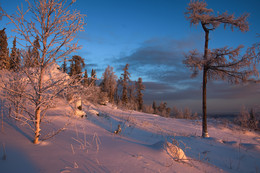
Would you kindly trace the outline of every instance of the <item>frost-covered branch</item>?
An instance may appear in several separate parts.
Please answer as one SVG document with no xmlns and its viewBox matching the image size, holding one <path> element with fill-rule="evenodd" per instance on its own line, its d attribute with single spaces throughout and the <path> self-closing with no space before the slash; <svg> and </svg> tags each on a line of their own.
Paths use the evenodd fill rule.
<svg viewBox="0 0 260 173">
<path fill-rule="evenodd" d="M 206 2 L 196 1 L 191 1 L 186 9 L 187 9 L 187 12 L 185 12 L 185 16 L 187 20 L 190 20 L 190 24 L 193 25 L 197 25 L 201 23 L 202 26 L 205 27 L 204 30 L 215 30 L 220 24 L 224 24 L 224 28 L 226 28 L 226 26 L 230 26 L 233 31 L 234 27 L 236 27 L 237 28 L 243 32 L 249 30 L 247 19 L 249 15 L 247 13 L 237 18 L 235 18 L 233 14 L 231 15 L 230 15 L 226 12 L 222 14 L 220 14 L 214 15 L 214 11 L 211 9 L 206 8 L 207 6 Z"/>
<path fill-rule="evenodd" d="M 66 57 L 66 56 L 80 48 L 74 40 L 78 33 L 79 32 L 84 30 L 85 22 L 85 15 L 82 15 L 78 10 L 70 10 L 74 1 L 69 3 L 67 0 L 25 0 L 28 4 L 28 9 L 24 11 L 22 7 L 17 7 L 17 13 L 10 15 L 3 11 L 4 14 L 16 28 L 11 30 L 21 36 L 18 39 L 25 41 L 24 47 L 29 48 L 27 52 L 25 51 L 23 56 L 31 58 L 32 56 L 29 51 L 31 47 L 36 55 L 35 63 L 33 68 L 28 67 L 21 70 L 25 75 L 28 80 L 27 84 L 30 85 L 32 91 L 30 91 L 33 98 L 30 100 L 34 103 L 35 117 L 35 138 L 34 143 L 37 143 L 40 135 L 40 128 L 41 116 L 44 117 L 45 111 L 49 106 L 48 106 L 57 95 L 65 89 L 59 88 L 62 87 L 67 88 L 63 85 L 70 85 L 63 80 L 65 79 L 49 78 L 54 80 L 45 80 L 46 74 L 51 66 L 55 64 L 58 60 Z"/>
<path fill-rule="evenodd" d="M 185 65 L 193 71 L 192 77 L 194 77 L 203 69 L 203 65 L 207 67 L 208 74 L 208 78 L 213 79 L 220 79 L 228 81 L 232 83 L 246 82 L 255 80 L 259 77 L 259 73 L 256 66 L 259 62 L 259 54 L 252 52 L 252 47 L 248 48 L 245 54 L 242 57 L 240 54 L 242 46 L 237 47 L 239 48 L 234 49 L 226 47 L 218 49 L 209 50 L 207 60 L 204 60 L 203 56 L 195 50 L 190 51 L 188 55 L 186 55 L 186 59 L 183 61 Z M 250 77 L 255 76 L 252 78 Z"/>
</svg>

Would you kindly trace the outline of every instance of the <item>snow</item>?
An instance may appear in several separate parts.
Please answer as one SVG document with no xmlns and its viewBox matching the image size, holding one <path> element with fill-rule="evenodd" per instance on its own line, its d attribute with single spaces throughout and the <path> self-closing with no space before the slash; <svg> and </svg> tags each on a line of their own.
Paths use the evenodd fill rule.
<svg viewBox="0 0 260 173">
<path fill-rule="evenodd" d="M 175 145 L 171 143 L 167 142 L 165 146 L 167 152 L 173 159 L 178 161 L 178 160 L 187 162 L 188 160 L 185 154 L 182 149 Z"/>
<path fill-rule="evenodd" d="M 109 104 L 107 106 L 83 105 L 83 111 L 87 113 L 87 116 L 82 118 L 73 116 L 69 117 L 68 114 L 73 114 L 72 108 L 61 101 L 57 100 L 59 103 L 48 111 L 47 119 L 51 120 L 51 124 L 44 125 L 45 127 L 60 128 L 69 122 L 69 126 L 62 132 L 50 139 L 42 142 L 36 145 L 32 143 L 33 133 L 30 129 L 4 115 L 3 125 L 3 129 L 0 133 L 0 172 L 25 172 L 29 173 L 34 172 L 58 172 L 62 173 L 75 172 L 167 172 L 256 172 L 260 170 L 260 136 L 257 132 L 242 131 L 235 128 L 230 128 L 210 119 L 208 128 L 211 138 L 204 139 L 200 137 L 201 131 L 201 122 L 198 120 L 190 120 L 165 118 L 157 115 L 118 109 Z M 5 146 L 6 156 L 6 160 L 2 160 L 3 152 L 3 145 Z M 121 128 L 121 132 L 117 134 L 113 133 L 118 127 L 119 124 Z M 94 111 L 99 112 L 99 117 L 94 112 Z"/>
<path fill-rule="evenodd" d="M 95 110 L 92 109 L 88 111 L 90 113 L 94 115 L 95 115 L 99 116 L 99 112 Z"/>
</svg>

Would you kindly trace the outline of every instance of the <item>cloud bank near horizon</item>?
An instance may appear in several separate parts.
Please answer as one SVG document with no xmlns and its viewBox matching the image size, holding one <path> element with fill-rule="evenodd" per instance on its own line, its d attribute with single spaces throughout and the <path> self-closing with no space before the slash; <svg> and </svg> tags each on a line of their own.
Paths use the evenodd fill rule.
<svg viewBox="0 0 260 173">
<path fill-rule="evenodd" d="M 151 104 L 155 100 L 158 104 L 163 101 L 167 102 L 170 107 L 174 105 L 181 107 L 189 107 L 198 112 L 201 112 L 201 95 L 202 78 L 200 74 L 197 78 L 190 79 L 191 72 L 183 63 L 185 53 L 192 49 L 202 47 L 202 40 L 198 41 L 198 38 L 193 37 L 183 41 L 167 39 L 168 38 L 158 39 L 153 39 L 143 42 L 140 47 L 130 53 L 129 55 L 121 57 L 113 62 L 117 64 L 116 71 L 121 71 L 122 67 L 127 63 L 129 64 L 129 69 L 130 73 L 142 77 L 146 88 L 144 98 L 146 103 Z M 208 99 L 208 112 L 239 112 L 241 105 L 251 106 L 260 104 L 259 98 L 260 98 L 260 84 L 231 85 L 224 81 L 208 81 L 208 91 L 207 95 Z"/>
</svg>

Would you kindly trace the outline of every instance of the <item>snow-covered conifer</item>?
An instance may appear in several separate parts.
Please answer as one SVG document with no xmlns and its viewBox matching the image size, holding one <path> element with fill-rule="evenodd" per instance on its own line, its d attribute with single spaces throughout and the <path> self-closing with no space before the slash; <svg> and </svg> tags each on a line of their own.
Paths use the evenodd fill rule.
<svg viewBox="0 0 260 173">
<path fill-rule="evenodd" d="M 87 68 L 84 73 L 83 82 L 83 86 L 87 87 L 88 85 L 89 87 L 89 81 L 88 77 Z"/>
<path fill-rule="evenodd" d="M 82 76 L 82 70 L 85 66 L 84 60 L 82 59 L 83 58 L 77 55 L 74 55 L 70 61 L 71 62 L 70 66 L 70 70 L 69 75 L 71 76 L 75 76 L 76 81 L 77 80 L 81 80 Z"/>
<path fill-rule="evenodd" d="M 67 59 L 68 58 L 64 57 L 62 67 L 62 71 L 65 73 L 67 73 Z"/>
<path fill-rule="evenodd" d="M 126 64 L 123 70 L 123 74 L 121 74 L 122 76 L 121 80 L 122 88 L 122 102 L 125 107 L 128 102 L 128 87 L 130 80 L 130 73 L 128 72 L 129 64 Z"/>
<path fill-rule="evenodd" d="M 100 86 L 102 91 L 107 93 L 108 95 L 109 100 L 112 104 L 114 101 L 116 91 L 117 83 L 117 77 L 113 71 L 113 67 L 108 66 L 103 74 L 103 79 Z"/>
<path fill-rule="evenodd" d="M 9 69 L 10 67 L 9 49 L 8 48 L 7 36 L 5 30 L 7 28 L 3 28 L 5 29 L 0 30 L 0 69 Z"/>
<path fill-rule="evenodd" d="M 138 109 L 140 112 L 143 108 L 143 94 L 142 92 L 145 88 L 144 84 L 143 86 L 142 78 L 139 77 L 138 80 L 138 82 L 136 82 L 137 93 L 137 97 Z"/>
<path fill-rule="evenodd" d="M 153 114 L 157 114 L 157 109 L 156 102 L 154 100 L 152 106 L 153 110 Z"/>
<path fill-rule="evenodd" d="M 16 36 L 13 41 L 13 46 L 11 51 L 10 60 L 10 69 L 14 70 L 15 71 L 19 69 L 20 67 L 20 55 L 19 51 L 16 47 Z"/>
<path fill-rule="evenodd" d="M 37 35 L 33 43 L 32 51 L 31 62 L 31 67 L 39 66 L 40 62 L 40 57 L 39 48 L 40 50 L 39 36 Z"/>
<path fill-rule="evenodd" d="M 91 77 L 89 83 L 89 85 L 94 86 L 96 86 L 96 81 L 97 79 L 96 74 L 96 70 L 92 69 L 91 73 Z"/>
</svg>

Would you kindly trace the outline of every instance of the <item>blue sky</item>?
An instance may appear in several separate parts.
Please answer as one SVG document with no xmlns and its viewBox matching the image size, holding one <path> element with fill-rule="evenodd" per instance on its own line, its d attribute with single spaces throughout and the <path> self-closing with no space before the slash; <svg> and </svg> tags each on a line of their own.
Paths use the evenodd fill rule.
<svg viewBox="0 0 260 173">
<path fill-rule="evenodd" d="M 123 67 L 126 63 L 130 64 L 131 80 L 137 80 L 138 77 L 142 77 L 146 86 L 145 97 L 145 102 L 149 104 L 155 99 L 158 104 L 162 101 L 166 101 L 171 108 L 174 105 L 181 107 L 189 107 L 194 111 L 201 112 L 201 75 L 194 79 L 190 78 L 191 72 L 181 63 L 184 58 L 184 54 L 193 49 L 203 50 L 204 38 L 203 32 L 201 26 L 190 26 L 190 22 L 185 19 L 184 12 L 190 0 L 77 0 L 73 7 L 82 13 L 87 15 L 86 20 L 87 24 L 84 32 L 80 33 L 77 38 L 82 46 L 82 49 L 75 53 L 83 57 L 87 65 L 87 69 L 89 73 L 92 68 L 97 69 L 99 79 L 106 68 L 108 64 L 113 67 L 119 77 L 122 72 Z M 241 44 L 247 47 L 259 41 L 259 36 L 257 39 L 257 33 L 260 33 L 260 13 L 259 8 L 260 4 L 260 0 L 206 0 L 208 7 L 221 13 L 227 11 L 238 16 L 246 12 L 250 13 L 249 22 L 251 30 L 243 34 L 235 29 L 232 33 L 230 29 L 223 30 L 223 25 L 210 34 L 209 48 L 216 48 L 226 46 L 236 47 Z M 241 105 L 246 105 L 250 106 L 260 104 L 260 89 L 259 85 L 241 86 L 234 86 L 230 85 L 225 82 L 211 81 L 208 87 L 208 108 L 209 112 L 228 112 L 239 111 Z M 9 13 L 13 13 L 17 5 L 19 5 L 24 1 L 18 0 L 8 0 L 0 3 L 4 10 Z M 6 24 L 6 18 L 0 21 L 1 26 Z M 7 26 L 7 36 L 13 35 Z M 10 46 L 13 39 L 9 39 Z"/>
</svg>

